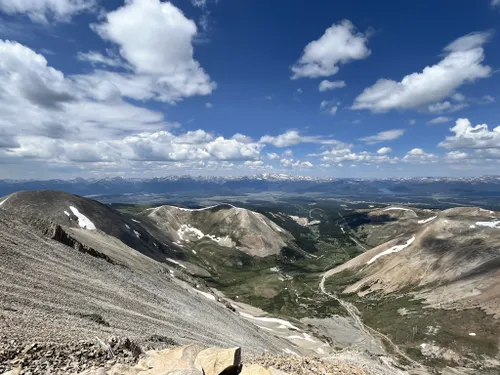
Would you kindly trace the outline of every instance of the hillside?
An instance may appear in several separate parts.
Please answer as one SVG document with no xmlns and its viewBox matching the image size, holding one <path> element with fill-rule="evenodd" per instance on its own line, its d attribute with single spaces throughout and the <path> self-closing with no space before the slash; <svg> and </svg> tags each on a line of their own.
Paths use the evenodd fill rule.
<svg viewBox="0 0 500 375">
<path fill-rule="evenodd" d="M 399 344 L 426 360 L 432 359 L 446 363 L 466 363 L 479 365 L 481 356 L 498 357 L 500 326 L 500 289 L 497 282 L 500 276 L 500 213 L 479 208 L 461 207 L 438 212 L 422 211 L 410 208 L 389 209 L 373 211 L 367 215 L 372 220 L 364 223 L 357 233 L 378 233 L 383 236 L 393 232 L 394 238 L 367 251 L 353 259 L 325 273 L 327 290 L 338 293 L 357 307 L 365 323 L 387 334 Z"/>
<path fill-rule="evenodd" d="M 293 246 L 294 239 L 292 235 L 261 214 L 245 209 L 226 204 L 222 204 L 200 209 L 190 209 L 171 206 L 163 206 L 147 210 L 140 215 L 146 217 L 162 230 L 165 235 L 179 245 L 186 246 L 204 239 L 225 248 L 235 248 L 251 256 L 264 257 L 271 255 L 279 254 L 282 249 L 288 246 Z"/>
</svg>

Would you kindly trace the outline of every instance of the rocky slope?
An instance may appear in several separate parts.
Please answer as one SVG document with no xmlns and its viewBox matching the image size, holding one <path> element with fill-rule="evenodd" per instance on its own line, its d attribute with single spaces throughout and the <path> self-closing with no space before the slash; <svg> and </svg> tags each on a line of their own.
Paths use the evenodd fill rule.
<svg viewBox="0 0 500 375">
<path fill-rule="evenodd" d="M 228 309 L 208 292 L 198 293 L 195 283 L 180 271 L 144 255 L 105 233 L 80 228 L 75 230 L 91 234 L 99 252 L 106 252 L 110 259 L 83 252 L 41 235 L 30 226 L 20 221 L 18 216 L 0 208 L 0 301 L 0 323 L 1 341 L 73 343 L 80 340 L 95 341 L 96 337 L 105 337 L 112 335 L 130 338 L 139 343 L 155 342 L 158 338 L 183 343 L 197 342 L 209 345 L 236 345 L 256 351 L 268 350 L 279 351 L 292 346 L 267 334 Z"/>
<path fill-rule="evenodd" d="M 263 215 L 249 210 L 226 204 L 216 205 L 216 206 L 199 209 L 189 209 L 171 206 L 163 206 L 145 211 L 141 216 L 145 217 L 155 224 L 166 236 L 179 245 L 185 246 L 202 240 L 211 242 L 215 245 L 228 248 L 235 248 L 252 256 L 262 257 L 279 254 L 282 249 L 288 246 L 295 247 L 293 236 Z"/>
<path fill-rule="evenodd" d="M 403 209 L 385 212 L 397 212 L 400 216 L 379 231 L 392 232 L 394 225 L 404 229 L 393 239 L 373 248 L 352 260 L 336 268 L 332 273 L 337 273 L 346 270 L 356 270 L 362 277 L 344 291 L 365 294 L 377 291 L 388 293 L 411 287 L 429 287 L 428 299 L 449 307 L 480 307 L 491 314 L 500 316 L 500 289 L 496 281 L 500 275 L 500 213 L 478 208 L 455 208 L 435 213 L 426 212 L 424 216 L 417 216 L 415 210 L 407 211 Z M 438 293 L 440 297 L 431 297 Z"/>
</svg>

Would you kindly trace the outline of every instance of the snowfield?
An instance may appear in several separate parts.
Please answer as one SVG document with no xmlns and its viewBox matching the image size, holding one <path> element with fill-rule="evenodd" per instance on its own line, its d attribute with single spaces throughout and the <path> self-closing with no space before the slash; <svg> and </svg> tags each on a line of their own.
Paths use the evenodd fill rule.
<svg viewBox="0 0 500 375">
<path fill-rule="evenodd" d="M 68 207 L 78 219 L 78 225 L 82 228 L 89 230 L 96 230 L 96 228 L 93 222 L 84 215 L 78 211 L 78 209 L 73 206 Z"/>
<path fill-rule="evenodd" d="M 414 212 L 415 214 L 414 210 L 405 208 L 397 207 L 390 207 L 383 210 L 384 211 L 398 210 Z"/>
<path fill-rule="evenodd" d="M 476 226 L 479 226 L 493 228 L 500 229 L 500 221 L 494 221 L 492 222 L 476 222 Z"/>
<path fill-rule="evenodd" d="M 399 245 L 394 246 L 389 249 L 382 252 L 375 256 L 367 262 L 368 266 L 374 262 L 379 258 L 392 253 L 397 253 L 411 245 L 414 241 L 415 240 L 415 236 L 411 237 L 405 244 Z"/>
<path fill-rule="evenodd" d="M 436 216 L 423 220 L 419 220 L 418 223 L 419 224 L 425 224 L 431 221 L 432 221 L 438 217 Z"/>
</svg>

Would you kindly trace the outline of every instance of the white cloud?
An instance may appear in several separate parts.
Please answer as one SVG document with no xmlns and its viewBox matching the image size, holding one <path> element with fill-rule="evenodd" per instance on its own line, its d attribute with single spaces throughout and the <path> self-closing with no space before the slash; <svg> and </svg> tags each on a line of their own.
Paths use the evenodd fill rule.
<svg viewBox="0 0 500 375">
<path fill-rule="evenodd" d="M 384 147 L 380 148 L 377 152 L 377 154 L 382 155 L 386 155 L 392 153 L 392 149 L 389 147 Z"/>
<path fill-rule="evenodd" d="M 264 162 L 261 160 L 257 160 L 255 161 L 245 161 L 244 164 L 246 166 L 255 167 L 259 167 L 264 165 Z"/>
<path fill-rule="evenodd" d="M 410 121 L 409 119 L 409 124 L 412 125 L 416 124 L 416 120 L 412 119 Z"/>
<path fill-rule="evenodd" d="M 500 6 L 500 0 L 491 0 L 491 6 L 493 7 Z"/>
<path fill-rule="evenodd" d="M 80 51 L 77 55 L 78 60 L 90 62 L 93 65 L 99 64 L 114 67 L 125 67 L 126 65 L 119 57 L 113 56 L 106 56 L 96 51 L 91 51 L 84 53 Z"/>
<path fill-rule="evenodd" d="M 442 113 L 449 112 L 447 113 L 456 112 L 464 108 L 468 107 L 468 103 L 464 102 L 456 103 L 452 103 L 449 101 L 443 101 L 445 102 L 440 102 L 432 104 L 428 106 L 428 111 L 431 113 Z"/>
<path fill-rule="evenodd" d="M 433 163 L 438 161 L 438 157 L 435 155 L 430 153 L 426 153 L 423 149 L 419 148 L 414 148 L 405 155 L 402 160 L 404 162 L 422 164 Z"/>
<path fill-rule="evenodd" d="M 287 151 L 286 149 L 283 153 L 283 156 L 288 157 L 292 157 L 293 155 L 293 151 L 289 149 Z"/>
<path fill-rule="evenodd" d="M 309 161 L 293 160 L 295 159 L 289 158 L 284 158 L 280 160 L 281 165 L 286 168 L 312 168 L 314 165 Z"/>
<path fill-rule="evenodd" d="M 0 10 L 10 15 L 21 14 L 26 14 L 32 21 L 42 23 L 47 23 L 52 19 L 61 22 L 66 22 L 70 20 L 73 15 L 83 12 L 89 11 L 94 9 L 96 5 L 96 0 L 0 0 Z"/>
<path fill-rule="evenodd" d="M 322 92 L 330 90 L 333 90 L 338 88 L 342 88 L 346 86 L 345 82 L 343 81 L 333 81 L 323 80 L 319 85 L 319 91 Z"/>
<path fill-rule="evenodd" d="M 451 151 L 446 154 L 445 159 L 446 161 L 451 163 L 465 160 L 469 158 L 469 156 L 467 153 L 460 151 Z"/>
<path fill-rule="evenodd" d="M 331 115 L 335 115 L 337 113 L 340 103 L 340 102 L 334 100 L 330 101 L 327 101 L 325 100 L 320 103 L 320 108 L 323 112 Z"/>
<path fill-rule="evenodd" d="M 500 126 L 496 127 L 491 132 L 487 124 L 476 125 L 474 128 L 468 119 L 463 118 L 457 120 L 455 126 L 450 129 L 451 132 L 456 133 L 452 136 L 447 136 L 444 141 L 439 144 L 439 146 L 449 149 L 500 149 Z"/>
<path fill-rule="evenodd" d="M 321 161 L 327 163 L 338 164 L 339 167 L 342 167 L 342 162 L 360 162 L 370 164 L 388 163 L 393 164 L 398 162 L 398 158 L 391 158 L 387 155 L 391 150 L 386 147 L 380 149 L 381 153 L 376 154 L 364 151 L 357 153 L 352 150 L 352 145 L 343 143 L 339 143 L 331 149 L 318 154 L 313 154 L 307 155 L 313 157 L 321 157 Z"/>
<path fill-rule="evenodd" d="M 303 90 L 300 88 L 299 87 L 296 91 L 298 95 L 299 93 L 299 95 L 303 93 Z"/>
<path fill-rule="evenodd" d="M 277 136 L 272 136 L 268 135 L 262 136 L 258 143 L 267 144 L 271 144 L 276 147 L 280 148 L 284 147 L 288 147 L 302 143 L 334 144 L 338 142 L 334 140 L 328 139 L 318 136 L 304 136 L 300 134 L 297 130 L 289 130 Z"/>
<path fill-rule="evenodd" d="M 482 47 L 490 38 L 490 33 L 484 32 L 470 34 L 456 40 L 444 48 L 445 56 L 438 64 L 426 67 L 421 73 L 414 73 L 406 76 L 399 82 L 388 79 L 381 79 L 372 86 L 366 89 L 356 98 L 352 107 L 354 109 L 368 109 L 374 112 L 386 112 L 393 109 L 420 109 L 438 102 L 453 95 L 458 88 L 467 83 L 472 83 L 478 79 L 490 76 L 492 69 L 488 66 L 482 65 L 484 58 L 484 51 Z"/>
<path fill-rule="evenodd" d="M 296 79 L 304 77 L 312 78 L 332 76 L 338 72 L 340 64 L 345 64 L 353 60 L 360 60 L 368 57 L 371 53 L 367 46 L 369 35 L 357 32 L 353 24 L 349 20 L 344 20 L 338 24 L 334 24 L 329 28 L 325 32 L 319 39 L 311 42 L 305 47 L 303 54 L 297 63 L 293 65 L 291 69 L 293 73 L 292 79 Z"/>
<path fill-rule="evenodd" d="M 216 88 L 216 84 L 212 82 L 201 66 L 193 57 L 193 39 L 197 34 L 196 24 L 191 20 L 185 17 L 182 11 L 169 2 L 162 3 L 158 0 L 129 0 L 123 7 L 106 14 L 104 22 L 93 26 L 94 30 L 104 39 L 113 42 L 119 46 L 120 55 L 133 67 L 134 74 L 106 73 L 100 72 L 95 79 L 91 76 L 88 80 L 99 80 L 106 79 L 124 92 L 126 88 L 137 87 L 140 93 L 135 95 L 130 89 L 126 95 L 136 99 L 140 96 L 168 102 L 174 102 L 186 97 L 197 95 L 208 95 Z M 148 95 L 144 93 L 155 93 Z"/>
<path fill-rule="evenodd" d="M 439 116 L 427 122 L 428 125 L 440 124 L 449 122 L 453 120 L 453 119 L 449 117 Z"/>
<path fill-rule="evenodd" d="M 213 104 L 209 102 L 207 102 L 206 104 L 205 102 L 205 106 L 208 110 L 209 109 L 213 107 Z"/>
<path fill-rule="evenodd" d="M 360 138 L 360 140 L 368 144 L 373 144 L 380 143 L 385 141 L 389 141 L 397 139 L 402 136 L 405 132 L 405 130 L 403 129 L 394 129 L 392 130 L 384 131 L 380 132 L 375 135 L 362 138 Z"/>
<path fill-rule="evenodd" d="M 267 153 L 267 158 L 270 160 L 279 160 L 280 158 L 280 156 L 276 153 Z"/>
</svg>

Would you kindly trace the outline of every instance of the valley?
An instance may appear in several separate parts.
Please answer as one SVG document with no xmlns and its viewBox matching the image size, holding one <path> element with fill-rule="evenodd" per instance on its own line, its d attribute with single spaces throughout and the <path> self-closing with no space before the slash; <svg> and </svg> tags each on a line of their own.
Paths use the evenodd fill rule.
<svg viewBox="0 0 500 375">
<path fill-rule="evenodd" d="M 127 336 L 146 347 L 159 346 L 158 336 L 179 343 L 195 342 L 226 345 L 230 342 L 224 338 L 232 335 L 234 344 L 259 352 L 264 349 L 283 353 L 329 357 L 348 356 L 379 370 L 373 374 L 475 374 L 495 374 L 499 372 L 500 296 L 495 280 L 499 278 L 498 217 L 494 200 L 484 208 L 458 206 L 450 209 L 449 203 L 430 204 L 429 200 L 406 198 L 406 204 L 378 199 L 321 198 L 313 195 L 287 196 L 271 192 L 184 200 L 144 201 L 140 194 L 135 205 L 133 195 L 100 197 L 101 202 L 56 191 L 17 192 L 2 198 L 0 210 L 4 225 L 1 246 L 5 266 L 2 270 L 3 300 L 1 331 L 24 340 L 35 333 L 41 341 L 73 340 L 71 334 L 61 338 L 57 333 L 65 319 L 78 319 L 78 329 L 87 339 L 112 333 Z M 94 279 L 92 298 L 84 287 L 79 294 L 89 300 L 89 304 L 65 303 L 68 308 L 60 309 L 57 296 L 63 294 L 72 301 L 72 291 L 82 287 L 75 280 Z M 23 288 L 12 283 L 13 271 L 27 266 L 31 270 L 41 270 L 41 275 L 22 272 Z M 57 274 L 70 276 L 74 281 L 49 285 L 42 281 Z M 22 294 L 38 283 L 37 298 L 29 304 Z M 202 325 L 199 334 L 187 334 L 178 325 Z M 144 337 L 142 320 L 153 322 L 163 319 L 161 326 L 148 325 L 148 335 Z M 98 284 L 110 292 L 109 296 L 95 300 Z M 24 323 L 33 328 L 21 333 L 12 328 Z M 222 333 L 219 327 L 235 319 L 242 323 L 232 324 Z M 46 315 L 57 314 L 61 319 L 43 322 Z M 58 269 L 49 272 L 47 265 L 57 259 Z M 42 252 L 34 257 L 32 240 Z M 247 339 L 234 332 L 230 329 L 245 330 Z M 192 312 L 206 310 L 193 322 Z M 57 254 L 62 251 L 70 258 L 64 261 Z M 26 245 L 21 246 L 16 238 L 23 238 Z M 217 327 L 215 336 L 208 327 Z M 41 331 L 36 329 L 36 324 L 46 327 Z M 29 305 L 29 312 L 19 315 Z"/>
</svg>

